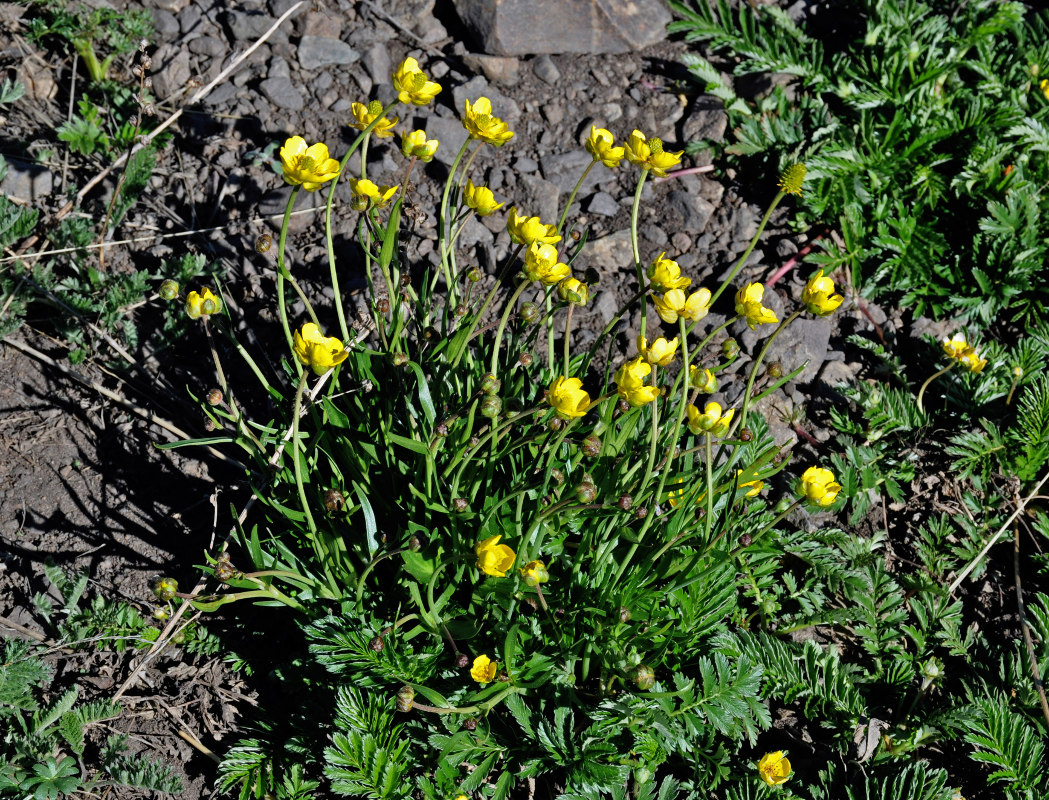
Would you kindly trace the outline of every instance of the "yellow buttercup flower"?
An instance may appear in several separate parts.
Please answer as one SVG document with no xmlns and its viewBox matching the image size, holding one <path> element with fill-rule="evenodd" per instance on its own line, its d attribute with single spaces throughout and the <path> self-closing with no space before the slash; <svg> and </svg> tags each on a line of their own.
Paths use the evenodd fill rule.
<svg viewBox="0 0 1049 800">
<path fill-rule="evenodd" d="M 507 230 L 512 241 L 518 244 L 530 245 L 537 241 L 550 244 L 560 241 L 561 237 L 557 232 L 556 226 L 551 224 L 543 224 L 538 216 L 530 217 L 523 215 L 519 216 L 516 207 L 511 207 L 508 213 Z"/>
<path fill-rule="evenodd" d="M 664 258 L 665 251 L 651 263 L 647 271 L 647 275 L 651 282 L 653 288 L 666 292 L 674 289 L 683 290 L 691 286 L 691 279 L 680 275 L 680 267 L 676 261 Z"/>
<path fill-rule="evenodd" d="M 702 368 L 691 364 L 689 372 L 689 385 L 700 392 L 707 394 L 711 394 L 717 391 L 718 385 L 717 379 L 714 373 L 709 369 Z"/>
<path fill-rule="evenodd" d="M 367 179 L 350 178 L 349 182 L 352 193 L 362 206 L 359 210 L 366 208 L 383 208 L 387 206 L 396 194 L 399 188 L 398 186 L 378 185 Z"/>
<path fill-rule="evenodd" d="M 185 306 L 186 315 L 195 320 L 203 315 L 209 315 L 217 313 L 222 309 L 222 300 L 214 294 L 207 288 L 203 288 L 200 292 L 192 291 L 187 295 Z"/>
<path fill-rule="evenodd" d="M 535 586 L 549 581 L 550 577 L 549 573 L 543 561 L 539 560 L 533 560 L 519 570 L 525 583 L 529 586 Z"/>
<path fill-rule="evenodd" d="M 590 406 L 590 398 L 587 392 L 581 389 L 582 381 L 577 378 L 557 377 L 547 390 L 547 400 L 561 418 L 566 419 L 578 418 L 585 415 Z"/>
<path fill-rule="evenodd" d="M 791 765 L 782 750 L 763 755 L 758 764 L 759 775 L 764 782 L 770 786 L 778 786 L 784 784 L 789 778 L 791 771 Z"/>
<path fill-rule="evenodd" d="M 704 318 L 710 310 L 711 294 L 709 290 L 702 288 L 688 296 L 680 289 L 673 289 L 665 293 L 662 298 L 655 296 L 653 300 L 657 313 L 663 321 L 669 324 L 677 323 L 679 317 L 690 322 L 694 322 Z"/>
<path fill-rule="evenodd" d="M 835 480 L 834 474 L 828 469 L 816 467 L 809 467 L 802 475 L 799 487 L 799 493 L 803 495 L 806 500 L 822 507 L 830 506 L 835 500 L 842 487 Z"/>
<path fill-rule="evenodd" d="M 424 130 L 416 130 L 402 137 L 402 154 L 407 158 L 415 158 L 427 163 L 432 160 L 439 143 L 437 139 L 428 139 Z"/>
<path fill-rule="evenodd" d="M 496 577 L 505 577 L 507 571 L 511 568 L 516 557 L 515 551 L 507 545 L 499 543 L 501 536 L 497 535 L 479 542 L 476 546 L 475 550 L 478 557 L 477 567 L 488 575 Z"/>
<path fill-rule="evenodd" d="M 475 186 L 472 181 L 468 180 L 463 195 L 466 205 L 482 217 L 488 216 L 506 204 L 504 203 L 496 203 L 493 192 L 485 186 Z"/>
<path fill-rule="evenodd" d="M 662 140 L 654 137 L 649 139 L 639 130 L 634 129 L 627 141 L 625 147 L 625 155 L 630 162 L 638 165 L 643 169 L 650 170 L 655 177 L 664 177 L 668 168 L 678 165 L 683 151 L 674 152 L 664 152 Z"/>
<path fill-rule="evenodd" d="M 986 367 L 987 359 L 981 359 L 974 348 L 967 343 L 964 334 L 958 333 L 949 339 L 945 338 L 943 344 L 944 352 L 948 357 L 957 361 L 974 373 L 979 373 Z"/>
<path fill-rule="evenodd" d="M 1039 85 L 1044 97 L 1049 101 L 1049 79 L 1043 79 Z"/>
<path fill-rule="evenodd" d="M 824 277 L 822 269 L 809 279 L 802 293 L 802 301 L 810 312 L 818 316 L 826 316 L 834 312 L 842 303 L 844 299 L 841 294 L 834 294 L 835 288 L 832 278 Z"/>
<path fill-rule="evenodd" d="M 547 285 L 557 284 L 570 275 L 570 269 L 568 265 L 558 261 L 558 253 L 555 246 L 538 241 L 532 243 L 526 252 L 524 262 L 524 272 L 531 281 L 539 281 Z"/>
<path fill-rule="evenodd" d="M 576 305 L 586 305 L 589 299 L 589 286 L 573 277 L 568 277 L 561 281 L 558 287 L 558 293 L 560 298 L 564 301 Z"/>
<path fill-rule="evenodd" d="M 644 384 L 652 370 L 652 366 L 644 361 L 643 357 L 639 356 L 620 367 L 615 376 L 618 395 L 633 406 L 640 406 L 652 402 L 661 395 L 661 388 Z"/>
<path fill-rule="evenodd" d="M 685 482 L 684 478 L 679 478 L 672 483 L 681 487 L 668 492 L 668 501 L 671 506 L 676 508 L 684 498 L 686 491 Z M 703 493 L 696 498 L 696 505 L 701 505 L 707 496 Z"/>
<path fill-rule="evenodd" d="M 779 188 L 785 193 L 800 196 L 802 193 L 802 185 L 807 172 L 806 164 L 798 163 L 790 166 L 784 170 L 780 177 L 778 184 Z"/>
<path fill-rule="evenodd" d="M 398 67 L 392 75 L 392 82 L 394 87 L 398 92 L 398 98 L 401 103 L 423 106 L 429 104 L 442 89 L 441 85 L 429 80 L 427 75 L 419 69 L 419 65 L 416 59 L 408 57 Z"/>
<path fill-rule="evenodd" d="M 608 168 L 618 167 L 625 153 L 624 147 L 614 147 L 614 137 L 610 131 L 592 126 L 589 138 L 584 144 L 586 151 L 592 156 L 594 161 L 599 161 Z"/>
<path fill-rule="evenodd" d="M 690 404 L 685 408 L 688 419 L 687 424 L 690 431 L 695 435 L 708 434 L 718 437 L 723 436 L 727 433 L 734 415 L 734 408 L 723 413 L 721 404 L 712 401 L 705 405 L 704 410 L 701 414 L 696 406 Z"/>
<path fill-rule="evenodd" d="M 382 114 L 383 106 L 377 99 L 366 105 L 354 101 L 351 106 L 351 112 L 356 122 L 348 123 L 350 127 L 360 130 L 364 130 Z M 397 117 L 392 118 L 383 117 L 371 131 L 373 135 L 380 138 L 391 137 L 393 133 L 392 128 L 398 121 Z"/>
<path fill-rule="evenodd" d="M 310 367 L 316 375 L 321 375 L 341 363 L 349 356 L 342 341 L 335 337 L 325 337 L 316 324 L 311 322 L 303 325 L 300 331 L 296 331 L 294 335 L 294 351 L 299 360 L 305 365 Z"/>
<path fill-rule="evenodd" d="M 757 325 L 777 323 L 778 319 L 773 311 L 761 305 L 765 286 L 757 283 L 752 283 L 745 286 L 737 292 L 735 300 L 735 309 L 737 314 L 745 317 L 747 323 L 751 330 L 755 330 Z"/>
<path fill-rule="evenodd" d="M 758 495 L 764 486 L 764 482 L 758 479 L 747 482 L 742 482 L 738 484 L 738 488 L 749 488 L 745 496 L 748 497 L 753 497 Z M 737 478 L 743 474 L 743 470 L 737 470 L 736 475 Z"/>
<path fill-rule="evenodd" d="M 679 336 L 669 341 L 663 337 L 659 337 L 649 345 L 645 336 L 639 336 L 637 340 L 637 349 L 647 363 L 665 367 L 669 365 L 676 356 L 679 345 Z"/>
<path fill-rule="evenodd" d="M 487 142 L 495 146 L 502 146 L 515 135 L 504 121 L 492 115 L 492 108 L 490 100 L 485 97 L 480 97 L 474 104 L 466 99 L 463 125 L 472 138 Z"/>
<path fill-rule="evenodd" d="M 285 181 L 293 185 L 302 185 L 305 190 L 313 192 L 326 182 L 336 177 L 341 169 L 339 162 L 331 158 L 327 146 L 321 142 L 308 147 L 302 137 L 295 136 L 288 138 L 279 152 Z"/>
<path fill-rule="evenodd" d="M 474 659 L 470 674 L 473 679 L 479 683 L 484 684 L 491 682 L 495 679 L 497 672 L 497 662 L 493 662 L 490 658 L 485 655 L 480 655 Z"/>
</svg>

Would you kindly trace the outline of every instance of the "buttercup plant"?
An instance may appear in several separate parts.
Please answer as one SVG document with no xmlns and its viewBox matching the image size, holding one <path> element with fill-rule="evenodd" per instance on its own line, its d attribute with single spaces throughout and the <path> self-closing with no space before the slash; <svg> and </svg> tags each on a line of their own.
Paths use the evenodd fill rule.
<svg viewBox="0 0 1049 800">
<path fill-rule="evenodd" d="M 243 600 L 287 607 L 297 614 L 313 657 L 334 676 L 337 732 L 306 767 L 326 776 L 338 793 L 446 798 L 488 787 L 493 800 L 503 800 L 517 781 L 540 773 L 559 747 L 569 788 L 642 786 L 659 773 L 687 775 L 695 787 L 715 788 L 730 777 L 759 784 L 791 773 L 785 758 L 754 776 L 732 757 L 745 743 L 754 747 L 771 723 L 755 659 L 720 654 L 745 645 L 728 624 L 775 636 L 767 601 L 750 590 L 752 558 L 775 549 L 786 511 L 776 512 L 763 489 L 788 463 L 787 453 L 749 408 L 799 373 L 797 369 L 755 391 L 768 343 L 739 380 L 716 377 L 738 354 L 717 341 L 723 329 L 743 319 L 756 329 L 773 324 L 772 341 L 805 307 L 781 322 L 762 305 L 763 286 L 738 286 L 737 313 L 719 326 L 704 325 L 713 301 L 730 287 L 750 250 L 712 290 L 663 253 L 646 267 L 636 238 L 642 186 L 677 165 L 681 156 L 637 130 L 620 146 L 610 131 L 594 128 L 585 145 L 594 165 L 615 169 L 624 157 L 640 168 L 631 219 L 632 263 L 602 267 L 634 269 L 637 290 L 587 352 L 572 352 L 572 313 L 589 301 L 591 287 L 572 272 L 581 247 L 562 234 L 567 209 L 555 225 L 496 198 L 470 171 L 479 148 L 511 144 L 513 133 L 485 97 L 466 102 L 462 120 L 469 137 L 449 169 L 438 215 L 438 268 L 409 264 L 400 226 L 414 162 L 430 157 L 438 144 L 422 129 L 397 132 L 397 104 L 427 105 L 441 90 L 410 57 L 392 73 L 396 102 L 352 106 L 357 138 L 338 162 L 324 145 L 291 136 L 280 151 L 284 177 L 292 187 L 275 257 L 276 305 L 288 348 L 267 372 L 234 339 L 234 349 L 287 416 L 277 423 L 249 419 L 226 386 L 208 417 L 222 428 L 206 442 L 238 444 L 254 461 L 253 486 L 263 511 L 239 532 L 237 552 L 208 554 L 214 585 L 192 602 L 205 611 Z M 289 217 L 300 189 L 328 192 L 324 226 L 334 307 L 314 304 L 294 278 L 285 254 Z M 351 313 L 338 286 L 342 270 L 332 246 L 331 210 L 351 153 L 361 152 L 361 168 L 349 180 L 369 291 L 364 306 Z M 456 241 L 467 216 L 499 214 L 504 205 L 511 246 L 486 295 L 473 290 L 484 276 L 478 266 L 458 267 Z M 367 144 L 372 134 L 400 135 L 403 176 L 384 185 L 367 178 Z M 622 317 L 639 304 L 643 312 L 636 350 L 598 374 L 592 363 Z M 805 497 L 823 509 L 841 492 L 827 469 L 802 477 Z M 834 283 L 822 275 L 803 301 L 817 314 L 832 312 Z M 649 304 L 668 330 L 645 330 Z M 793 169 L 771 207 L 800 181 Z M 222 781 L 251 778 L 229 762 Z M 699 738 L 711 757 L 692 759 Z"/>
</svg>

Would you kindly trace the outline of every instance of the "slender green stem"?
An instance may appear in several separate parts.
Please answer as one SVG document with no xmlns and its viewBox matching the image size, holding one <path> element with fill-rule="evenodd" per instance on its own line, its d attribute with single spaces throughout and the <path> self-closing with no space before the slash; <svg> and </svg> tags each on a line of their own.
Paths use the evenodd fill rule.
<svg viewBox="0 0 1049 800">
<path fill-rule="evenodd" d="M 569 303 L 566 314 L 564 340 L 563 345 L 564 369 L 563 373 L 566 377 L 570 375 L 570 335 L 572 318 L 575 304 Z"/>
<path fill-rule="evenodd" d="M 781 190 L 772 201 L 760 223 L 757 230 L 748 247 L 734 266 L 732 270 L 712 296 L 710 302 L 711 307 L 730 284 L 753 251 L 772 214 L 785 195 Z"/>
<path fill-rule="evenodd" d="M 578 180 L 569 196 L 564 208 L 556 229 L 558 234 L 562 232 L 568 213 L 576 195 L 591 170 L 598 161 L 594 160 L 587 166 Z"/>
<path fill-rule="evenodd" d="M 704 526 L 704 541 L 710 541 L 713 512 L 713 469 L 712 436 L 709 432 L 704 435 L 705 474 L 706 484 Z"/>
<path fill-rule="evenodd" d="M 506 305 L 498 327 L 495 338 L 490 366 L 490 370 L 491 374 L 498 377 L 499 354 L 503 335 L 508 321 L 521 295 L 530 284 L 530 281 L 524 280 L 517 288 Z"/>
<path fill-rule="evenodd" d="M 638 225 L 640 204 L 643 187 L 649 173 L 649 168 L 643 168 L 639 177 L 635 192 L 631 214 L 630 229 L 632 253 L 635 265 L 639 287 L 643 290 L 645 286 L 645 279 L 640 257 L 638 234 Z M 641 308 L 640 336 L 646 336 L 647 314 L 647 302 L 643 302 Z"/>
<path fill-rule="evenodd" d="M 917 395 L 916 404 L 919 410 L 920 411 L 924 412 L 923 403 L 923 397 L 926 390 L 931 383 L 954 367 L 957 362 L 953 360 L 946 367 L 935 373 L 926 380 L 922 385 Z"/>
<path fill-rule="evenodd" d="M 276 283 L 279 315 L 288 346 L 292 356 L 291 360 L 296 365 L 297 375 L 301 376 L 303 372 L 302 367 L 294 356 L 294 342 L 287 314 L 284 280 L 289 274 L 285 265 L 285 253 L 287 233 L 289 225 L 291 212 L 300 186 L 296 185 L 292 190 L 287 203 L 279 237 L 277 257 L 277 278 Z"/>
<path fill-rule="evenodd" d="M 507 275 L 511 266 L 515 262 L 523 247 L 521 243 L 511 252 L 496 278 L 494 285 L 487 295 L 480 308 L 471 318 L 468 332 L 464 337 L 458 349 L 450 358 L 452 368 L 456 367 L 465 351 L 475 329 L 494 299 Z"/>
<path fill-rule="evenodd" d="M 789 324 L 799 317 L 803 311 L 799 310 L 794 312 L 781 323 L 769 338 L 765 342 L 763 347 L 755 359 L 749 374 L 739 417 L 727 433 L 726 438 L 731 436 L 734 431 L 741 428 L 745 425 L 751 402 L 751 396 L 757 373 L 764 359 L 772 345 L 781 332 L 786 329 Z"/>
<path fill-rule="evenodd" d="M 448 208 L 450 193 L 458 167 L 472 140 L 468 138 L 463 144 L 459 150 L 449 172 L 442 195 L 439 225 L 441 260 L 448 292 L 448 306 L 453 309 L 457 303 L 455 285 L 452 279 L 449 260 L 450 240 L 450 221 L 448 217 Z"/>
</svg>

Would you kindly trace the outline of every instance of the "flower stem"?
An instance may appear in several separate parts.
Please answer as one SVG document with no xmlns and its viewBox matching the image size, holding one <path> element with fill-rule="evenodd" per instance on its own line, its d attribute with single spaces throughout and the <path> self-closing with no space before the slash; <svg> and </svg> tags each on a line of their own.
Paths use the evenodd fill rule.
<svg viewBox="0 0 1049 800">
<path fill-rule="evenodd" d="M 711 307 L 730 284 L 753 251 L 772 214 L 785 195 L 782 189 L 772 201 L 760 223 L 748 247 L 734 266 L 732 270 L 712 296 L 710 302 Z"/>
<path fill-rule="evenodd" d="M 631 213 L 631 229 L 630 227 L 632 253 L 638 278 L 639 288 L 643 289 L 645 285 L 644 275 L 640 257 L 638 235 L 638 222 L 641 197 L 644 184 L 649 172 L 648 168 L 643 168 L 640 174 L 635 192 Z M 640 336 L 646 336 L 647 312 L 647 302 L 643 302 L 641 309 Z"/>
<path fill-rule="evenodd" d="M 515 306 L 521 295 L 529 285 L 530 281 L 524 280 L 517 288 L 505 307 L 500 323 L 497 330 L 491 359 L 490 370 L 491 374 L 498 377 L 499 354 L 502 340 L 506 325 Z"/>
<path fill-rule="evenodd" d="M 744 395 L 739 418 L 726 435 L 726 438 L 730 437 L 735 430 L 740 429 L 744 426 L 751 402 L 751 396 L 757 373 L 768 351 L 779 335 L 789 324 L 799 317 L 803 311 L 799 310 L 794 312 L 780 324 L 770 337 L 766 340 L 763 347 L 756 358 L 750 372 Z"/>
<path fill-rule="evenodd" d="M 575 305 L 570 302 L 566 314 L 564 340 L 563 344 L 564 370 L 563 374 L 567 377 L 571 375 L 570 368 L 570 335 L 572 318 Z"/>
<path fill-rule="evenodd" d="M 594 160 L 587 166 L 575 185 L 565 205 L 556 229 L 558 234 L 560 234 L 564 226 L 570 208 L 582 184 L 591 170 L 598 161 Z"/>
<path fill-rule="evenodd" d="M 458 166 L 467 150 L 471 140 L 468 138 L 460 148 L 450 169 L 443 191 L 441 203 L 439 225 L 441 261 L 448 292 L 448 307 L 454 308 L 457 303 L 456 293 L 450 270 L 449 251 L 451 244 L 449 240 L 450 230 L 448 215 L 448 208 L 450 193 Z"/>
<path fill-rule="evenodd" d="M 277 257 L 277 278 L 276 283 L 279 315 L 288 346 L 292 356 L 292 362 L 295 366 L 299 376 L 303 375 L 303 369 L 297 358 L 294 357 L 294 343 L 287 315 L 284 281 L 286 276 L 290 276 L 285 265 L 285 253 L 287 233 L 289 225 L 291 212 L 300 187 L 296 185 L 292 190 L 287 203 L 279 237 Z"/>
<path fill-rule="evenodd" d="M 928 378 L 921 386 L 916 399 L 916 404 L 919 411 L 924 412 L 923 403 L 923 397 L 926 390 L 933 381 L 947 372 L 958 362 L 952 360 L 948 365 Z"/>
</svg>

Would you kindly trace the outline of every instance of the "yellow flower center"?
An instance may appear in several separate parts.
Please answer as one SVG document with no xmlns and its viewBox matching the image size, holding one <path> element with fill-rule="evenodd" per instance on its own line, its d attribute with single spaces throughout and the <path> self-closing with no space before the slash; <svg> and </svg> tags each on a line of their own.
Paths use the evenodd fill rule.
<svg viewBox="0 0 1049 800">
<path fill-rule="evenodd" d="M 416 92 L 421 90 L 427 82 L 427 78 L 425 74 L 421 72 L 417 72 L 412 74 L 412 91 Z"/>
<path fill-rule="evenodd" d="M 492 117 L 489 115 L 479 115 L 475 118 L 476 124 L 479 129 L 485 129 L 491 126 L 492 121 Z"/>
<path fill-rule="evenodd" d="M 296 164 L 296 169 L 302 172 L 313 173 L 316 168 L 316 163 L 312 156 L 302 155 L 298 157 Z"/>
<path fill-rule="evenodd" d="M 377 100 L 372 100 L 369 104 L 367 108 L 369 115 L 373 117 L 381 113 L 383 109 L 381 102 Z"/>
<path fill-rule="evenodd" d="M 652 154 L 660 154 L 664 152 L 663 142 L 658 138 L 653 138 L 646 141 L 646 143 L 650 149 Z"/>
</svg>

